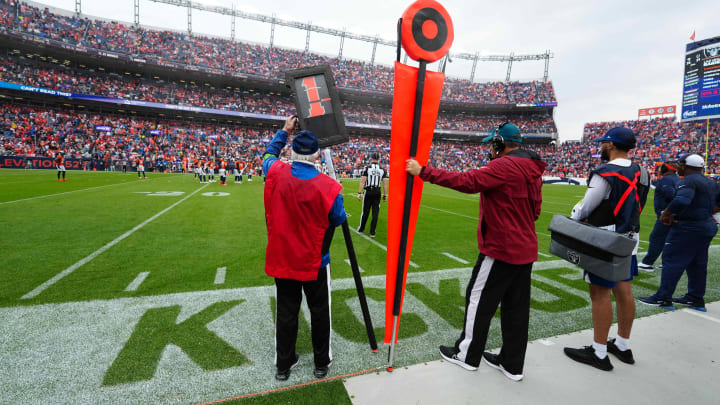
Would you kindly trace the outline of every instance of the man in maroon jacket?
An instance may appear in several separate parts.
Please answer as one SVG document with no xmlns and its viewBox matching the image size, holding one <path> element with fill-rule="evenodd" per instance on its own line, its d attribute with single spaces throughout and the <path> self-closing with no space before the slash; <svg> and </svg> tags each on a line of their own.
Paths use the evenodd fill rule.
<svg viewBox="0 0 720 405">
<path fill-rule="evenodd" d="M 440 353 L 445 360 L 472 371 L 476 370 L 482 357 L 489 366 L 499 370 L 513 381 L 521 381 L 527 345 L 532 264 L 537 260 L 538 244 L 534 223 L 540 215 L 542 198 L 541 194 L 542 176 L 546 165 L 535 152 L 520 149 L 522 139 L 519 129 L 513 124 L 503 123 L 483 142 L 491 142 L 491 162 L 483 168 L 460 173 L 429 167 L 422 167 L 413 158 L 407 161 L 407 172 L 429 182 L 470 194 L 480 193 L 479 206 L 479 218 L 477 234 L 479 255 L 466 290 L 466 305 L 464 327 L 454 346 L 440 346 Z M 501 307 L 501 324 L 503 345 L 498 356 L 484 351 L 490 322 L 497 309 L 499 303 Z"/>
</svg>

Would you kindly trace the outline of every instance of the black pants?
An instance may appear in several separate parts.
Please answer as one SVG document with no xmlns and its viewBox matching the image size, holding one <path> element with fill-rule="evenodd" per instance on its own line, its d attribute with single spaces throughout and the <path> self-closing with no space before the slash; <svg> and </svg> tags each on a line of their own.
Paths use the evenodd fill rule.
<svg viewBox="0 0 720 405">
<path fill-rule="evenodd" d="M 363 232 L 365 228 L 371 210 L 372 208 L 372 218 L 370 226 L 370 234 L 375 235 L 378 220 L 381 195 L 381 191 L 378 187 L 374 189 L 366 189 L 363 196 L 363 209 L 359 229 L 358 227 L 358 232 Z"/>
<path fill-rule="evenodd" d="M 291 366 L 295 358 L 296 349 L 295 349 L 298 330 L 298 316 L 302 299 L 302 292 L 304 291 L 311 316 L 311 332 L 315 367 L 323 367 L 330 363 L 332 356 L 330 344 L 330 333 L 331 329 L 330 320 L 329 271 L 329 266 L 319 269 L 317 280 L 304 282 L 295 280 L 275 278 L 277 303 L 276 322 L 276 365 L 279 370 L 286 370 Z"/>
<path fill-rule="evenodd" d="M 469 365 L 478 366 L 485 348 L 490 323 L 500 303 L 501 310 L 501 327 L 503 343 L 499 357 L 500 362 L 507 371 L 513 374 L 522 374 L 528 337 L 531 277 L 532 263 L 521 265 L 510 264 L 480 254 L 475 266 L 466 291 L 466 308 L 463 330 L 454 347 L 459 350 L 458 357 Z"/>
</svg>

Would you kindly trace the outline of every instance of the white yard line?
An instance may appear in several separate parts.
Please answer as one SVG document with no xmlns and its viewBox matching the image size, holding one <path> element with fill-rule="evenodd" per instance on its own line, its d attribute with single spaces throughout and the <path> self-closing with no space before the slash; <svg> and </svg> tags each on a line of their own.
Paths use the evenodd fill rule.
<svg viewBox="0 0 720 405">
<path fill-rule="evenodd" d="M 224 284 L 226 276 L 226 267 L 219 267 L 221 268 L 217 268 L 216 276 L 214 282 L 214 284 Z"/>
<path fill-rule="evenodd" d="M 365 239 L 384 250 L 387 251 L 387 247 L 386 246 L 379 243 L 373 239 L 359 232 L 355 229 L 352 227 L 350 227 L 351 230 Z M 415 268 L 419 268 L 419 266 L 415 263 L 411 261 L 410 260 L 409 265 Z"/>
<path fill-rule="evenodd" d="M 430 193 L 425 191 L 424 190 L 423 195 L 428 195 L 446 198 L 455 199 L 461 200 L 478 202 L 478 198 L 477 196 L 473 198 L 455 196 L 443 195 L 434 193 Z"/>
<path fill-rule="evenodd" d="M 422 204 L 419 206 L 426 208 L 427 208 L 438 211 L 443 212 L 450 214 L 467 218 L 474 219 L 475 221 L 479 220 L 477 216 L 470 216 L 449 211 L 429 206 Z"/>
<path fill-rule="evenodd" d="M 463 264 L 469 264 L 469 262 L 465 260 L 455 256 L 447 252 L 442 252 L 442 254 L 446 256 Z"/>
<path fill-rule="evenodd" d="M 349 259 L 345 259 L 344 261 L 351 267 L 352 267 L 351 263 Z M 358 267 L 359 271 L 362 273 L 366 272 L 362 269 L 359 265 Z"/>
<path fill-rule="evenodd" d="M 0 205 L 13 203 L 32 200 L 45 198 L 55 196 L 68 194 L 78 192 L 101 188 L 108 187 L 125 184 L 130 184 L 133 182 L 127 181 L 129 182 L 117 183 L 108 185 L 93 187 L 82 189 L 65 192 L 46 195 L 33 197 L 22 199 L 10 201 L 0 202 Z"/>
<path fill-rule="evenodd" d="M 547 254 L 540 252 L 538 252 L 538 254 L 544 257 L 552 257 L 552 255 Z"/>
<path fill-rule="evenodd" d="M 680 311 L 708 320 L 716 323 L 720 323 L 720 319 L 714 318 L 710 316 L 703 314 L 698 311 L 687 308 Z"/>
<path fill-rule="evenodd" d="M 421 204 L 421 207 L 427 208 L 454 215 L 468 218 L 473 219 L 477 221 L 479 217 L 474 217 L 445 210 Z M 544 236 L 550 236 L 550 234 L 548 234 L 536 231 L 536 234 Z"/>
<path fill-rule="evenodd" d="M 124 291 L 129 292 L 136 291 L 149 274 L 149 272 L 142 272 L 138 274 L 138 275 L 125 289 Z"/>
<path fill-rule="evenodd" d="M 89 255 L 77 262 L 26 294 L 21 297 L 21 299 L 29 299 L 35 297 L 54 284 L 63 278 L 90 261 L 124 239 L 165 213 L 194 195 L 206 187 L 208 186 L 206 185 L 199 188 L 187 196 L 180 200 L 146 220 Z"/>
</svg>

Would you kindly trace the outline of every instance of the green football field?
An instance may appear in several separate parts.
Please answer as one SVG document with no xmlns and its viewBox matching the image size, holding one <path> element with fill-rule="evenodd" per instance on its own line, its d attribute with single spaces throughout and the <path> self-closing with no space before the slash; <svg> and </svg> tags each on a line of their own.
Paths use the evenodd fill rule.
<svg viewBox="0 0 720 405">
<path fill-rule="evenodd" d="M 0 250 L 2 257 L 0 276 L 0 391 L 9 403 L 91 403 L 124 402 L 203 403 L 265 392 L 270 393 L 238 401 L 278 403 L 342 403 L 350 401 L 341 381 L 348 375 L 385 368 L 387 349 L 381 342 L 378 354 L 370 351 L 341 230 L 337 230 L 331 252 L 333 347 L 334 360 L 329 380 L 299 388 L 294 387 L 314 382 L 307 307 L 302 311 L 298 343 L 301 365 L 284 384 L 274 380 L 274 281 L 264 274 L 265 236 L 262 177 L 236 185 L 200 184 L 191 175 L 153 174 L 140 181 L 134 173 L 68 172 L 68 182 L 56 182 L 55 171 L 0 170 Z M 465 287 L 477 255 L 477 197 L 425 184 L 412 255 L 399 343 L 396 348 L 395 367 L 439 359 L 436 346 L 453 342 L 462 326 Z M 548 225 L 553 214 L 567 214 L 584 193 L 585 187 L 543 186 L 543 212 L 535 227 L 540 241 L 538 264 L 534 265 L 530 340 L 591 328 L 591 318 L 587 288 L 578 269 L 548 254 L 549 238 Z M 378 340 L 383 341 L 386 210 L 382 205 L 376 239 L 351 232 Z M 719 236 L 711 248 L 706 301 L 720 300 Z M 343 180 L 350 228 L 357 228 L 362 205 L 356 198 L 358 181 Z M 641 274 L 633 284 L 636 295 L 650 295 L 659 284 L 660 270 Z M 642 221 L 641 240 L 646 241 L 654 221 L 651 193 Z M 488 348 L 500 346 L 499 323 L 493 321 Z M 638 316 L 647 316 L 663 310 L 638 304 Z M 685 293 L 686 279 L 681 279 L 676 295 Z M 647 250 L 647 242 L 641 242 L 640 253 Z"/>
</svg>

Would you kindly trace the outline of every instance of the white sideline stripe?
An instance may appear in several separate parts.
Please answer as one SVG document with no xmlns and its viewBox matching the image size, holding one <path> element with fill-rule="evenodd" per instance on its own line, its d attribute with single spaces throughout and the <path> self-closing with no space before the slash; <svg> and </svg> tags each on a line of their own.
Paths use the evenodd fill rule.
<svg viewBox="0 0 720 405">
<path fill-rule="evenodd" d="M 350 228 L 351 230 L 365 239 L 384 250 L 387 251 L 387 247 L 386 246 L 381 244 L 373 239 L 359 232 L 355 229 L 351 227 Z M 419 266 L 413 262 L 409 260 L 409 265 L 415 268 L 419 268 Z"/>
<path fill-rule="evenodd" d="M 351 267 L 352 267 L 351 263 L 349 259 L 345 259 L 344 261 Z M 358 268 L 361 273 L 366 271 L 363 270 L 365 269 L 362 269 L 359 265 Z"/>
<path fill-rule="evenodd" d="M 538 252 L 538 254 L 544 257 L 552 257 L 552 255 L 547 254 L 540 252 Z"/>
<path fill-rule="evenodd" d="M 447 252 L 443 252 L 442 254 L 463 264 L 469 264 L 469 262 L 465 260 L 455 256 Z"/>
<path fill-rule="evenodd" d="M 30 292 L 22 296 L 21 299 L 28 299 L 36 296 L 60 280 L 107 250 L 157 218 L 163 214 L 186 200 L 206 187 L 208 186 L 205 185 L 158 213 L 133 228 L 84 258 L 59 273 Z"/>
<path fill-rule="evenodd" d="M 13 203 L 32 200 L 61 195 L 90 190 L 119 185 L 124 184 L 132 184 L 134 183 L 129 181 L 127 182 L 117 183 L 113 184 L 94 187 L 76 190 L 65 192 L 46 195 L 33 197 L 22 199 L 4 202 L 0 202 L 0 205 Z"/>
<path fill-rule="evenodd" d="M 720 323 L 720 319 L 717 319 L 701 313 L 695 310 L 690 309 L 686 308 L 681 311 L 701 318 L 714 322 L 719 323 Z"/>
<path fill-rule="evenodd" d="M 226 275 L 226 267 L 219 267 L 221 268 L 217 268 L 216 277 L 215 276 L 214 284 L 224 284 Z"/>
<path fill-rule="evenodd" d="M 138 275 L 125 289 L 126 292 L 136 291 L 149 274 L 149 272 L 142 272 L 138 274 Z"/>
</svg>

